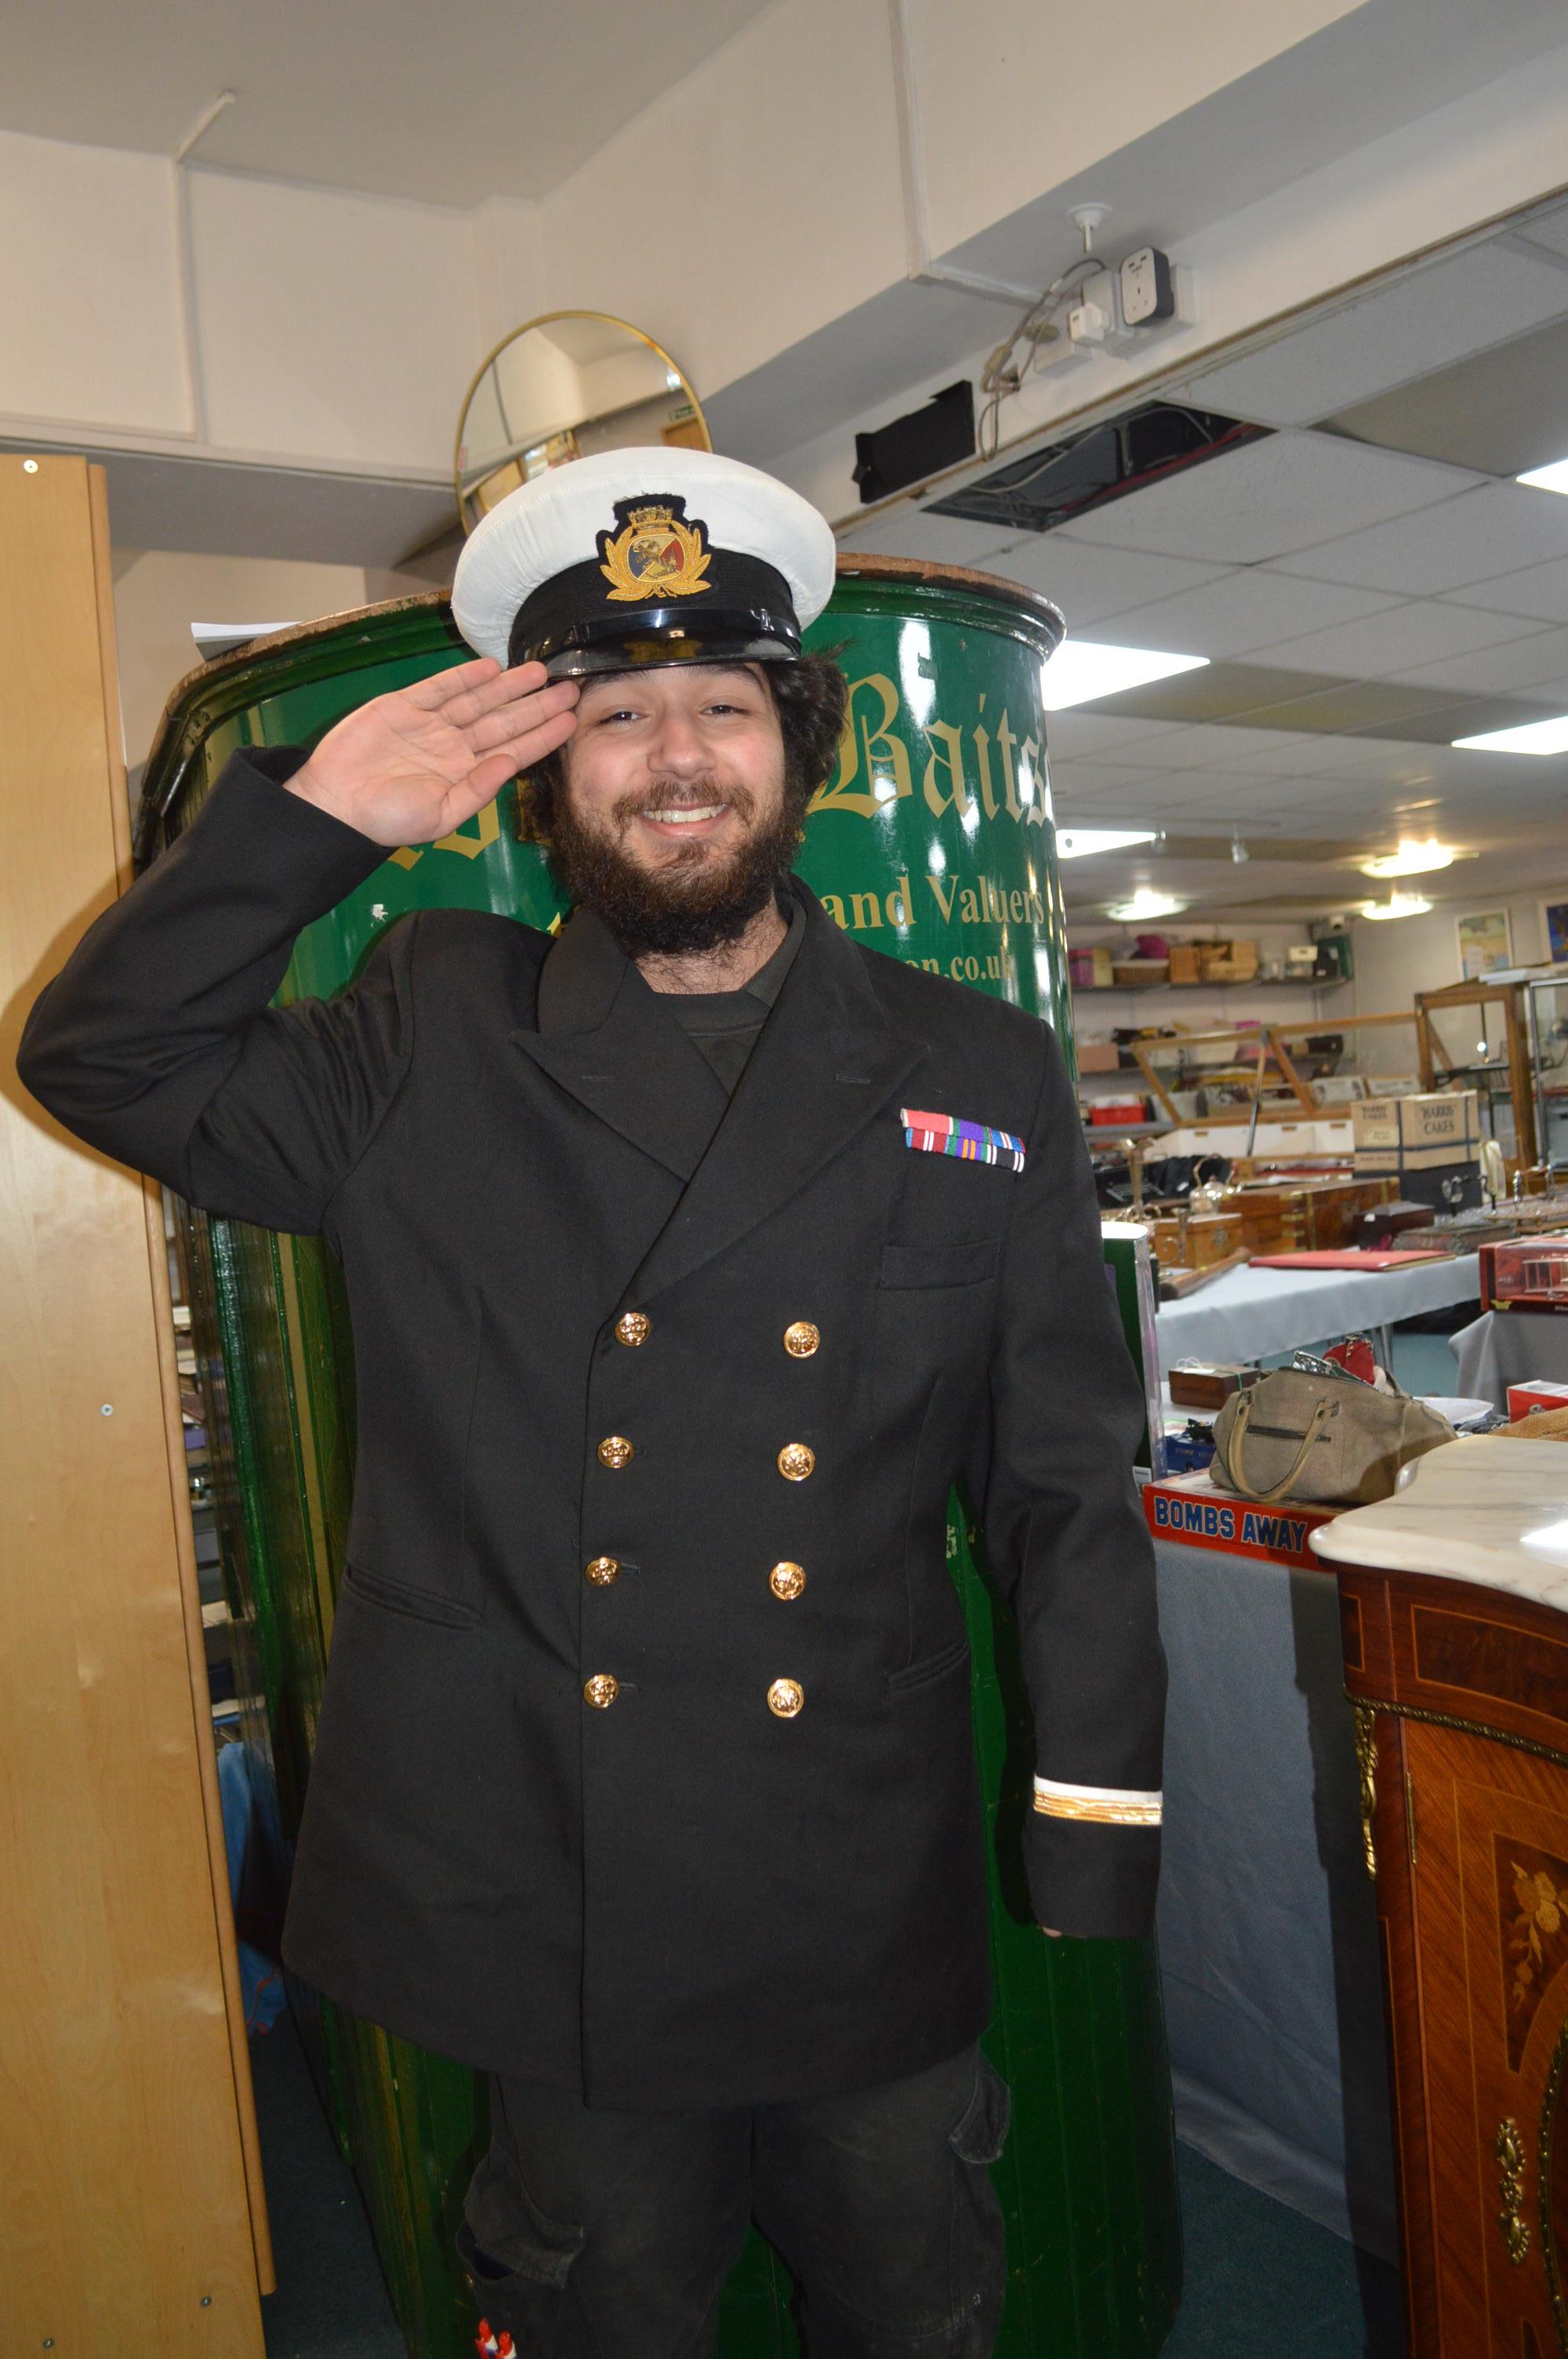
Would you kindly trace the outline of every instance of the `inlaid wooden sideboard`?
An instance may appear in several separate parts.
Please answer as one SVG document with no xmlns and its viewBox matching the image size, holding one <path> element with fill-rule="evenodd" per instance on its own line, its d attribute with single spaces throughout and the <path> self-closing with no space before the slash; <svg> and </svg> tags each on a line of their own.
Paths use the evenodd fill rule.
<svg viewBox="0 0 1568 2359">
<path fill-rule="evenodd" d="M 1395 1499 L 1338 1517 L 1313 1539 L 1338 1573 L 1346 1687 L 1355 1703 L 1368 1866 L 1375 1869 L 1389 2028 L 1408 2352 L 1412 2359 L 1553 2359 L 1568 2351 L 1568 1446 L 1473 1438 L 1430 1452 Z"/>
</svg>

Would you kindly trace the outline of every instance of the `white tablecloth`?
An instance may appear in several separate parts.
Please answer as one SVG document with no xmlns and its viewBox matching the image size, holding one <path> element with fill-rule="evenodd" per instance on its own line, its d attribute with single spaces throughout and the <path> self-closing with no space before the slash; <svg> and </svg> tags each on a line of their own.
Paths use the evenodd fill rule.
<svg viewBox="0 0 1568 2359">
<path fill-rule="evenodd" d="M 1240 1267 L 1212 1282 L 1189 1300 L 1160 1309 L 1156 1323 L 1161 1366 L 1167 1371 L 1178 1357 L 1244 1362 L 1329 1340 L 1347 1332 L 1377 1328 L 1414 1314 L 1479 1299 L 1478 1256 L 1470 1255 L 1418 1264 L 1381 1273 Z"/>
<path fill-rule="evenodd" d="M 1310 1571 L 1157 1538 L 1161 1628 L 1170 1669 L 1158 1934 L 1178 2131 L 1226 2170 L 1389 2259 L 1396 2251 L 1379 1955 L 1374 1892 L 1363 1863 L 1352 1711 L 1344 1695 L 1336 1583 L 1327 1571 Z"/>
<path fill-rule="evenodd" d="M 1508 1385 L 1524 1383 L 1535 1377 L 1568 1384 L 1568 1315 L 1552 1312 L 1487 1312 L 1448 1339 L 1458 1365 L 1455 1391 L 1466 1397 L 1489 1399 L 1498 1409 L 1506 1411 Z"/>
</svg>

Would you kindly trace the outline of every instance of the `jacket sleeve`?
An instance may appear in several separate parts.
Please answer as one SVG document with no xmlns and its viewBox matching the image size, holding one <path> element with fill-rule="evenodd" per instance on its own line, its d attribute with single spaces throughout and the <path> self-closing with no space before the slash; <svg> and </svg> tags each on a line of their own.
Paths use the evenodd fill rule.
<svg viewBox="0 0 1568 2359">
<path fill-rule="evenodd" d="M 286 788 L 283 781 L 306 760 L 306 748 L 244 749 L 227 762 L 189 827 L 90 927 L 35 1002 L 22 1031 L 16 1070 L 31 1093 L 79 1138 L 166 1183 L 197 1208 L 288 1232 L 319 1233 L 332 1193 L 357 1162 L 395 1097 L 413 1053 L 412 917 L 385 929 L 355 983 L 338 996 L 271 1007 L 300 929 L 332 908 L 386 860 L 387 847 Z"/>
<path fill-rule="evenodd" d="M 991 1443 L 980 1511 L 990 1565 L 1013 1611 L 1035 1727 L 1035 1774 L 1023 1844 L 1032 1902 L 1039 1922 L 1072 1935 L 1129 1938 L 1151 1930 L 1158 1875 L 1165 1663 L 1158 1630 L 1153 1551 L 1130 1470 L 1144 1420 L 1141 1387 L 1122 1332 L 1104 1255 L 1093 1177 L 1068 1071 L 1053 1031 L 1044 1026 L 1044 1074 L 1005 1245 L 999 1335 L 991 1369 Z"/>
</svg>

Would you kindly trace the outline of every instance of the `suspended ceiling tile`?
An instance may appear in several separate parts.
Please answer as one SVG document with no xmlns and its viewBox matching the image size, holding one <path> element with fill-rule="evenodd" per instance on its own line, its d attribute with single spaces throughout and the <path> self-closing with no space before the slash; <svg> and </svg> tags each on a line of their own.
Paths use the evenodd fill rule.
<svg viewBox="0 0 1568 2359">
<path fill-rule="evenodd" d="M 1070 631 L 1083 635 L 1104 617 L 1218 577 L 1224 569 L 1175 557 L 1098 548 L 1076 539 L 1065 530 L 1029 535 L 990 563 L 990 569 L 1052 599 L 1065 614 Z"/>
<path fill-rule="evenodd" d="M 1340 411 L 1323 423 L 1359 440 L 1507 477 L 1545 464 L 1568 451 L 1562 385 L 1568 367 L 1568 321 L 1561 320 L 1372 400 Z"/>
<path fill-rule="evenodd" d="M 1299 425 L 1316 420 L 1568 313 L 1568 273 L 1547 257 L 1527 255 L 1505 245 L 1488 244 L 1424 266 L 1283 336 L 1265 349 L 1192 380 L 1195 396 L 1207 408 L 1271 424 Z"/>
<path fill-rule="evenodd" d="M 1516 691 L 1529 694 L 1532 701 L 1555 701 L 1568 670 L 1568 627 L 1534 629 L 1530 636 L 1458 657 L 1449 665 L 1435 656 L 1426 666 L 1412 665 L 1398 672 L 1397 678 L 1441 686 L 1445 679 L 1474 692 L 1504 695 Z"/>
<path fill-rule="evenodd" d="M 1174 729 L 1141 751 L 1139 756 L 1152 771 L 1175 772 L 1205 766 L 1217 768 L 1235 762 L 1269 743 L 1269 732 L 1221 723 L 1196 723 Z"/>
<path fill-rule="evenodd" d="M 1449 593 L 1453 603 L 1551 622 L 1568 624 L 1568 555 L 1545 563 L 1465 586 Z"/>
<path fill-rule="evenodd" d="M 1429 596 L 1568 555 L 1568 497 L 1509 484 L 1493 484 L 1465 492 L 1454 501 L 1367 527 L 1285 557 L 1280 571 L 1368 588 Z"/>
<path fill-rule="evenodd" d="M 1250 663 L 1223 661 L 1120 693 L 1097 706 L 1095 711 L 1152 723 L 1163 720 L 1173 724 L 1246 719 L 1255 726 L 1269 727 L 1270 720 L 1258 717 L 1285 699 L 1297 699 L 1336 684 L 1331 678 Z M 1310 721 L 1281 724 L 1298 730 L 1314 726 Z"/>
<path fill-rule="evenodd" d="M 1519 224 L 1516 235 L 1534 245 L 1542 246 L 1568 260 L 1568 206 L 1558 205 L 1526 220 Z"/>
<path fill-rule="evenodd" d="M 1050 777 L 1054 792 L 1071 791 L 1081 781 L 1085 788 L 1100 795 L 1130 790 L 1143 791 L 1164 774 L 1145 768 L 1064 757 L 1052 749 L 1049 755 Z"/>
<path fill-rule="evenodd" d="M 1079 754 L 1089 757 L 1121 754 L 1124 748 L 1136 748 L 1169 731 L 1171 723 L 1076 707 L 1046 716 L 1048 748 L 1052 756 Z M 1130 758 L 1142 760 L 1141 751 L 1134 751 Z"/>
<path fill-rule="evenodd" d="M 1277 696 L 1253 709 L 1249 716 L 1254 725 L 1267 725 L 1276 719 L 1281 726 L 1294 729 L 1319 727 L 1336 733 L 1399 734 L 1401 723 L 1406 736 L 1420 739 L 1431 726 L 1434 716 L 1456 709 L 1464 701 L 1430 688 L 1352 678 L 1327 679 L 1303 672 L 1298 690 Z"/>
<path fill-rule="evenodd" d="M 1465 472 L 1323 435 L 1288 432 L 1242 445 L 1206 463 L 1172 475 L 1107 505 L 1074 526 L 1076 536 L 1097 545 L 1144 549 L 1207 561 L 1252 564 L 1281 557 L 1346 533 L 1353 527 L 1408 514 L 1470 488 L 1478 479 Z M 1290 566 L 1282 571 L 1314 571 L 1310 567 Z"/>
<path fill-rule="evenodd" d="M 1349 622 L 1397 603 L 1390 593 L 1354 590 L 1344 585 L 1317 582 L 1253 566 L 1232 570 L 1208 583 L 1117 615 L 1104 636 L 1119 644 L 1222 658 L 1244 654 L 1321 627 Z"/>
<path fill-rule="evenodd" d="M 1540 626 L 1517 617 L 1467 609 L 1428 600 L 1392 604 L 1360 619 L 1347 620 L 1257 651 L 1280 662 L 1299 660 L 1302 669 L 1338 672 L 1351 678 L 1406 677 L 1415 667 L 1427 666 L 1420 677 L 1443 686 L 1429 668 L 1449 658 L 1506 641 L 1540 635 Z M 1457 686 L 1469 685 L 1460 673 L 1454 674 Z"/>
<path fill-rule="evenodd" d="M 1000 570 L 993 561 L 1017 537 L 1010 528 L 935 515 L 914 508 L 906 508 L 873 517 L 838 536 L 840 553 L 867 552 L 949 564 L 982 566 L 990 571 Z"/>
<path fill-rule="evenodd" d="M 1355 761 L 1360 750 L 1360 740 L 1331 734 L 1309 734 L 1282 731 L 1249 733 L 1238 730 L 1235 734 L 1275 738 L 1276 744 L 1260 751 L 1246 751 L 1240 766 L 1260 777 L 1298 780 L 1330 773 Z"/>
</svg>

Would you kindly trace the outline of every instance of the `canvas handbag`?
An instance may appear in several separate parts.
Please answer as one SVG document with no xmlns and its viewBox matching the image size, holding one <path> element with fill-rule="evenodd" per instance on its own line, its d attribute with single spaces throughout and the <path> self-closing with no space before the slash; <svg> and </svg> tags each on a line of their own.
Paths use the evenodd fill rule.
<svg viewBox="0 0 1568 2359">
<path fill-rule="evenodd" d="M 1397 1389 L 1385 1393 L 1346 1373 L 1322 1374 L 1282 1367 L 1227 1399 L 1215 1421 L 1211 1481 L 1217 1486 L 1263 1503 L 1287 1497 L 1321 1505 L 1348 1507 L 1391 1496 L 1402 1464 L 1455 1437 L 1454 1428 L 1435 1409 Z"/>
</svg>

